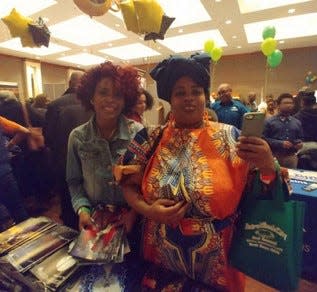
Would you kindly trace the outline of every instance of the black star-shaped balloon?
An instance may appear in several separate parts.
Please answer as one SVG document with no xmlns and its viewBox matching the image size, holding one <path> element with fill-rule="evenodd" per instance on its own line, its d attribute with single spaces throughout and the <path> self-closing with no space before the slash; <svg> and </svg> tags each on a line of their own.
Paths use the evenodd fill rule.
<svg viewBox="0 0 317 292">
<path fill-rule="evenodd" d="M 144 36 L 144 40 L 152 40 L 156 41 L 157 39 L 164 40 L 165 35 L 167 31 L 173 22 L 176 18 L 174 17 L 169 17 L 165 15 L 163 15 L 162 18 L 161 25 L 159 33 L 150 32 Z"/>
<path fill-rule="evenodd" d="M 41 17 L 39 17 L 37 21 L 34 23 L 28 24 L 29 28 L 29 32 L 31 33 L 33 40 L 34 43 L 39 47 L 43 45 L 47 47 L 49 46 L 50 36 L 50 32 Z"/>
</svg>

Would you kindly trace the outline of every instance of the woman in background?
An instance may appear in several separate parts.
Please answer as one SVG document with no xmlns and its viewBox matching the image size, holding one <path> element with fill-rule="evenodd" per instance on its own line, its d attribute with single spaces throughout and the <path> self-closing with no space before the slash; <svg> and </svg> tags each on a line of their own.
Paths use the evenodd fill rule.
<svg viewBox="0 0 317 292">
<path fill-rule="evenodd" d="M 152 108 L 154 103 L 154 99 L 152 95 L 147 91 L 145 89 L 141 88 L 139 91 L 137 101 L 130 111 L 126 113 L 126 117 L 130 119 L 134 120 L 146 126 L 146 122 L 143 115 L 145 111 L 153 109 Z"/>
</svg>

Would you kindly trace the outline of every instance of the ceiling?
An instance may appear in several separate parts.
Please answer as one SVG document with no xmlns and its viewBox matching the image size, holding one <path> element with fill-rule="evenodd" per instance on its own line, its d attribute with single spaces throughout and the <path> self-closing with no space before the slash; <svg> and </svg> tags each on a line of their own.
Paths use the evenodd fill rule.
<svg viewBox="0 0 317 292">
<path fill-rule="evenodd" d="M 259 51 L 262 40 L 262 31 L 266 26 L 271 25 L 275 26 L 279 49 L 317 46 L 317 0 L 158 0 L 167 16 L 176 17 L 176 19 L 165 35 L 165 41 L 143 41 L 144 36 L 127 31 L 120 12 L 108 12 L 102 16 L 91 18 L 83 13 L 71 0 L 0 0 L 0 18 L 8 15 L 12 8 L 16 8 L 21 14 L 36 19 L 41 16 L 51 32 L 51 37 L 49 48 L 22 48 L 18 38 L 12 39 L 6 25 L 0 20 L 0 54 L 16 56 L 72 67 L 86 68 L 101 62 L 106 59 L 119 63 L 128 63 L 136 65 L 156 62 L 172 54 L 180 54 L 187 55 L 194 51 L 202 50 L 206 40 L 213 39 L 217 47 L 222 47 L 224 55 L 240 54 Z M 62 26 L 64 21 L 69 21 L 70 28 Z M 92 32 L 88 27 L 93 25 Z"/>
</svg>

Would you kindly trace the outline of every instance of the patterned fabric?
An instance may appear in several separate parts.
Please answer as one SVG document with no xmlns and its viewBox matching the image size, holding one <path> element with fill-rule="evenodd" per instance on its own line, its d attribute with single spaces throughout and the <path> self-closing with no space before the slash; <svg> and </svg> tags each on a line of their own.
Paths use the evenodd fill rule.
<svg viewBox="0 0 317 292">
<path fill-rule="evenodd" d="M 128 147 L 128 151 L 121 161 L 126 164 L 141 164 L 146 165 L 143 178 L 142 189 L 144 200 L 150 204 L 159 198 L 168 198 L 176 201 L 185 200 L 191 204 L 186 216 L 176 228 L 147 219 L 144 226 L 143 243 L 144 258 L 168 269 L 211 286 L 226 290 L 239 291 L 243 287 L 236 272 L 227 265 L 227 254 L 232 232 L 232 224 L 223 224 L 223 228 L 216 228 L 220 223 L 228 221 L 235 212 L 240 200 L 247 178 L 248 166 L 235 153 L 235 142 L 239 133 L 237 129 L 229 125 L 215 123 L 206 121 L 204 127 L 199 129 L 176 129 L 171 122 L 165 129 L 152 157 L 148 159 L 147 154 L 160 130 L 154 131 L 148 140 L 146 133 L 138 133 L 132 144 Z"/>
</svg>

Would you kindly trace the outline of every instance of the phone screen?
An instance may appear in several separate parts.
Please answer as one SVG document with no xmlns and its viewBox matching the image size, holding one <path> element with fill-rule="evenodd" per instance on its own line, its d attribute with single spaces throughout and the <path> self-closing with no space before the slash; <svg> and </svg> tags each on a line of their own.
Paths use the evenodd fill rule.
<svg viewBox="0 0 317 292">
<path fill-rule="evenodd" d="M 261 137 L 263 132 L 264 124 L 265 114 L 261 112 L 252 112 L 244 114 L 243 119 L 241 134 L 243 136 L 250 136 Z"/>
</svg>

